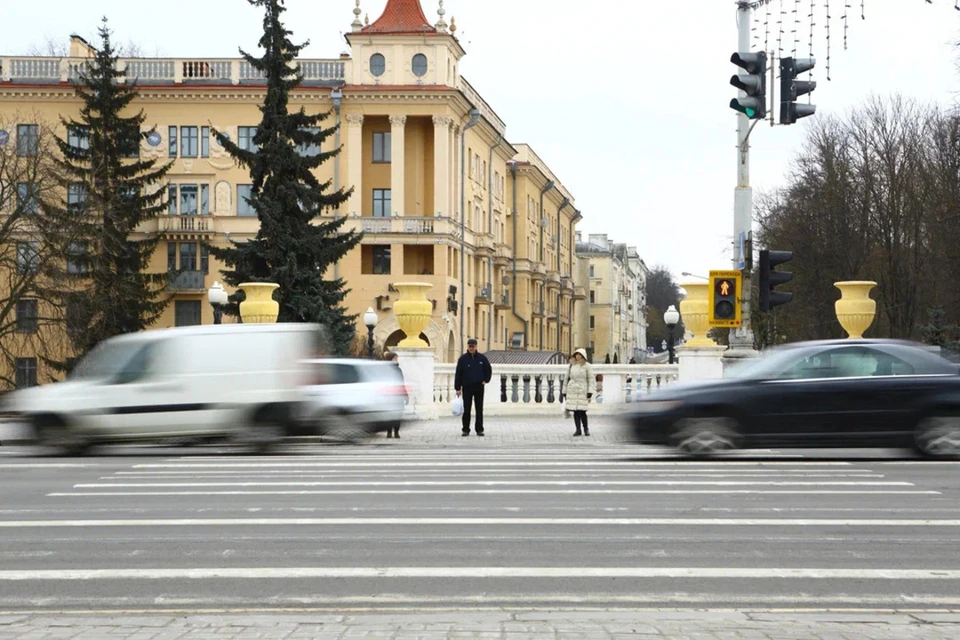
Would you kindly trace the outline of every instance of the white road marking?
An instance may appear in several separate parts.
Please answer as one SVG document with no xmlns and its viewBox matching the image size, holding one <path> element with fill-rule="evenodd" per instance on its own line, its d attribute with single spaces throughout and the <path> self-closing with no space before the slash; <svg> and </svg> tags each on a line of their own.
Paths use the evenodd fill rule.
<svg viewBox="0 0 960 640">
<path fill-rule="evenodd" d="M 132 465 L 133 469 L 186 468 L 208 469 L 213 468 L 268 468 L 285 467 L 292 468 L 325 467 L 341 468 L 346 467 L 365 467 L 381 469 L 385 466 L 398 467 L 420 467 L 431 466 L 440 467 L 495 466 L 513 465 L 521 466 L 676 466 L 688 468 L 705 465 L 719 466 L 717 462 L 639 460 L 631 458 L 616 461 L 591 459 L 579 461 L 546 461 L 536 460 L 525 462 L 505 460 L 486 460 L 481 462 L 467 461 L 450 461 L 449 457 L 442 461 L 369 462 L 318 461 L 308 462 L 289 462 L 285 461 L 263 462 L 248 462 L 234 461 L 218 463 L 213 462 L 195 463 L 144 463 Z M 776 467 L 790 465 L 805 467 L 820 466 L 851 466 L 851 462 L 819 462 L 813 463 L 791 462 L 756 462 L 733 461 L 722 463 L 722 467 L 735 466 L 772 466 Z"/>
<path fill-rule="evenodd" d="M 682 526 L 769 526 L 901 527 L 960 527 L 960 519 L 816 519 L 812 518 L 794 519 L 764 518 L 560 518 L 526 517 L 505 518 L 495 517 L 396 517 L 334 518 L 221 518 L 121 519 L 38 520 L 0 521 L 0 528 L 122 527 L 171 526 L 317 526 L 350 525 L 543 525 Z"/>
<path fill-rule="evenodd" d="M 771 486 L 915 486 L 912 482 L 898 481 L 771 481 L 763 480 L 743 481 L 624 480 L 576 480 L 552 481 L 548 480 L 538 481 L 514 480 L 456 481 L 457 486 L 515 486 L 519 485 L 550 486 L 671 486 L 685 485 L 706 486 L 744 486 L 748 485 Z M 408 486 L 449 486 L 451 481 L 404 481 L 391 480 L 385 481 L 261 482 L 167 482 L 145 483 L 128 482 L 106 483 L 75 483 L 72 488 L 140 488 L 161 487 L 165 488 L 184 487 L 288 487 L 339 486 L 383 486 L 387 487 Z"/>
<path fill-rule="evenodd" d="M 490 489 L 402 490 L 384 488 L 367 490 L 283 490 L 261 491 L 140 491 L 119 492 L 109 491 L 87 492 L 53 492 L 45 495 L 51 497 L 191 496 L 262 495 L 334 495 L 453 494 L 457 495 L 478 494 L 572 494 L 650 494 L 657 495 L 680 494 L 690 495 L 705 494 L 719 494 L 730 495 L 735 494 L 798 495 L 942 495 L 941 491 L 929 490 L 789 490 L 707 489 L 674 490 L 670 489 L 565 489 L 561 490 L 547 489 Z"/>
<path fill-rule="evenodd" d="M 644 578 L 750 579 L 907 580 L 960 580 L 960 570 L 926 569 L 876 569 L 704 567 L 573 567 L 260 567 L 238 568 L 175 568 L 0 570 L 0 581 L 64 581 L 133 579 L 146 580 L 171 579 L 286 579 L 333 578 Z"/>
</svg>

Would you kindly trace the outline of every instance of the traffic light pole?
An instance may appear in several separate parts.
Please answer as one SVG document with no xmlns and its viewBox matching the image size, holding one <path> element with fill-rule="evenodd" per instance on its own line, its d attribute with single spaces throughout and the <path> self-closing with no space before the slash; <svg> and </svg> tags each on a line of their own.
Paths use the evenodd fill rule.
<svg viewBox="0 0 960 640">
<path fill-rule="evenodd" d="M 740 261 L 743 260 L 743 283 L 741 303 L 742 307 L 742 319 L 740 328 L 730 330 L 729 342 L 730 347 L 724 354 L 725 360 L 738 360 L 759 355 L 754 348 L 754 336 L 751 326 L 751 279 L 748 267 L 752 261 L 741 253 L 741 248 L 752 251 L 752 191 L 750 184 L 749 145 L 749 136 L 752 129 L 751 120 L 741 112 L 738 116 L 737 151 L 737 184 L 734 196 L 734 227 L 733 232 L 734 253 L 733 268 L 741 271 Z M 745 53 L 750 51 L 750 29 L 754 3 L 743 0 L 737 0 L 738 52 Z M 741 69 L 740 75 L 745 75 L 745 70 Z M 740 96 L 747 96 L 741 89 Z"/>
</svg>

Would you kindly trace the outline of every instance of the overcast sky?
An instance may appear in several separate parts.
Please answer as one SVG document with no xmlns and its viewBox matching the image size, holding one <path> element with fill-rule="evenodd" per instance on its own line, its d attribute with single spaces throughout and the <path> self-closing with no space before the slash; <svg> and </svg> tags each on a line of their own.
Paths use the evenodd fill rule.
<svg viewBox="0 0 960 640">
<path fill-rule="evenodd" d="M 649 267 L 665 263 L 681 281 L 683 270 L 700 274 L 730 267 L 735 169 L 736 115 L 727 105 L 737 91 L 727 83 L 737 69 L 728 59 L 738 46 L 734 0 L 689 0 L 666 3 L 649 0 L 566 1 L 550 0 L 446 0 L 447 18 L 455 15 L 460 39 L 467 52 L 461 71 L 507 123 L 508 140 L 531 144 L 573 194 L 584 218 L 579 227 L 586 233 L 607 233 L 616 241 L 636 245 Z M 960 39 L 960 13 L 949 0 L 864 0 L 866 20 L 860 18 L 861 1 L 850 0 L 846 52 L 843 48 L 843 0 L 831 0 L 831 82 L 826 80 L 825 0 L 816 0 L 814 45 L 817 115 L 789 127 L 758 125 L 752 136 L 752 181 L 755 189 L 768 190 L 781 184 L 803 140 L 804 124 L 821 115 L 842 115 L 873 93 L 886 96 L 895 91 L 922 101 L 952 104 L 956 101 L 958 52 L 951 43 Z M 8 26 L 0 43 L 0 55 L 22 54 L 50 38 L 65 41 L 73 31 L 94 41 L 100 16 L 107 15 L 118 42 L 137 41 L 147 55 L 233 57 L 239 45 L 255 53 L 262 15 L 245 0 L 165 0 L 144 11 L 143 3 L 126 0 L 1 0 L 0 23 Z M 296 40 L 310 40 L 305 57 L 332 58 L 348 48 L 341 34 L 350 30 L 354 0 L 287 0 L 287 23 Z M 798 55 L 808 56 L 810 0 L 783 0 L 788 18 L 782 43 L 787 55 L 793 48 L 793 9 L 798 5 L 802 20 Z M 769 47 L 776 48 L 780 0 L 771 3 Z M 361 9 L 375 21 L 387 0 L 361 0 Z M 429 21 L 436 22 L 438 0 L 420 0 Z M 762 47 L 764 10 L 754 14 Z"/>
</svg>

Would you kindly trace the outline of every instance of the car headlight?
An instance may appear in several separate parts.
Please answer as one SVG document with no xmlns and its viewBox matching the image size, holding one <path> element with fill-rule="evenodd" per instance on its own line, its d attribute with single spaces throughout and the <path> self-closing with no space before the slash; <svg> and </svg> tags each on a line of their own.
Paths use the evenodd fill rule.
<svg viewBox="0 0 960 640">
<path fill-rule="evenodd" d="M 682 401 L 645 401 L 636 404 L 636 411 L 640 413 L 661 413 L 673 410 L 679 407 L 683 404 Z"/>
</svg>

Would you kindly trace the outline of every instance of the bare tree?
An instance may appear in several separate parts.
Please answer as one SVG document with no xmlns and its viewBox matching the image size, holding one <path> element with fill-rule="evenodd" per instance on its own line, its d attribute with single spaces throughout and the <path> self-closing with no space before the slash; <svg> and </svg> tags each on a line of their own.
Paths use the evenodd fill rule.
<svg viewBox="0 0 960 640">
<path fill-rule="evenodd" d="M 68 347 L 63 330 L 63 312 L 57 302 L 42 292 L 53 288 L 49 280 L 63 256 L 58 248 L 63 237 L 59 218 L 45 214 L 45 203 L 62 198 L 56 177 L 54 160 L 56 148 L 51 126 L 35 113 L 18 113 L 6 120 L 0 118 L 0 129 L 12 133 L 4 144 L 0 144 L 0 390 L 49 379 L 44 363 L 51 358 L 63 358 Z"/>
</svg>

